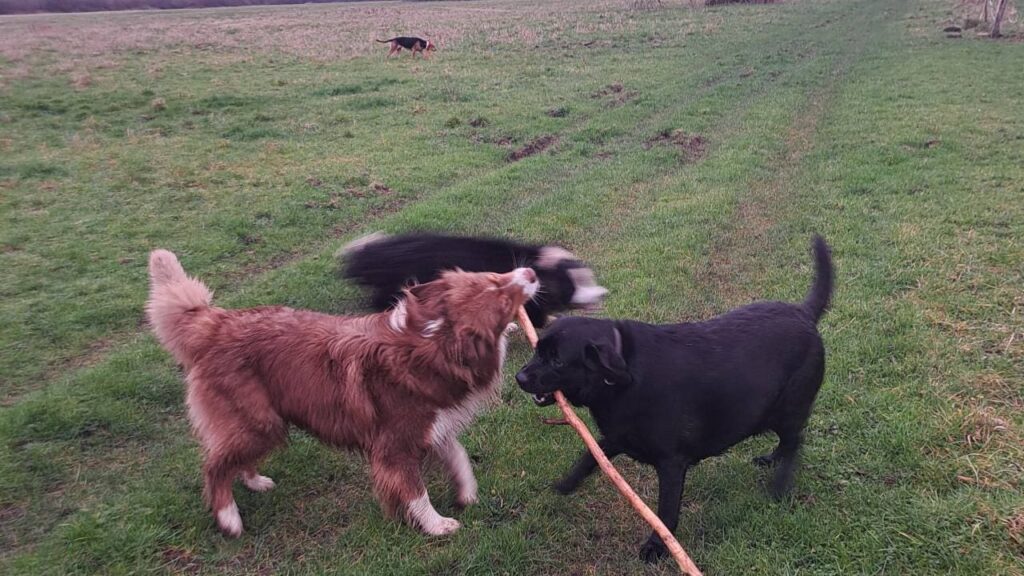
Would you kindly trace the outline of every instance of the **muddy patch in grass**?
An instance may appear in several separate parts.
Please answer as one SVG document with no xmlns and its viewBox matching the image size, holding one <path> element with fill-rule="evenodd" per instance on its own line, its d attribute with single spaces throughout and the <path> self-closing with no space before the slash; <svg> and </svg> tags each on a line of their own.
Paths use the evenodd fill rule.
<svg viewBox="0 0 1024 576">
<path fill-rule="evenodd" d="M 304 207 L 311 209 L 322 209 L 333 210 L 341 208 L 348 201 L 354 198 L 358 199 L 390 196 L 394 192 L 388 186 L 380 182 L 374 182 L 366 186 L 348 186 L 341 192 L 330 192 L 326 200 L 310 200 L 304 203 Z M 322 186 L 322 182 L 316 178 L 317 187 Z"/>
<path fill-rule="evenodd" d="M 540 153 L 554 145 L 558 140 L 557 136 L 551 135 L 543 135 L 534 139 L 525 145 L 511 152 L 508 157 L 508 162 L 514 162 Z"/>
<path fill-rule="evenodd" d="M 470 140 L 476 144 L 491 144 L 503 147 L 510 147 L 513 141 L 510 136 L 498 134 L 483 134 L 474 131 L 474 132 L 470 134 Z"/>
<path fill-rule="evenodd" d="M 1010 538 L 1015 544 L 1019 553 L 1024 555 L 1024 507 L 1017 509 L 1015 514 L 1006 519 L 1005 523 L 1007 528 L 1008 534 Z"/>
<path fill-rule="evenodd" d="M 707 140 L 702 136 L 694 134 L 690 134 L 681 130 L 664 130 L 644 143 L 643 148 L 646 150 L 659 145 L 671 145 L 678 149 L 682 156 L 683 163 L 690 163 L 698 161 L 705 157 L 707 150 Z"/>
<path fill-rule="evenodd" d="M 621 82 L 614 82 L 591 94 L 591 98 L 596 99 L 604 99 L 606 107 L 615 108 L 633 100 L 641 94 L 637 91 L 628 89 Z"/>
</svg>

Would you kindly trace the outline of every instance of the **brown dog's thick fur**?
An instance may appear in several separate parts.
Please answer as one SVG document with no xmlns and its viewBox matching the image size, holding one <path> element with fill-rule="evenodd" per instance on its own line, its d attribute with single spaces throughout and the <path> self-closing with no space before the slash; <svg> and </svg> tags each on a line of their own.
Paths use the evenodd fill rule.
<svg viewBox="0 0 1024 576">
<path fill-rule="evenodd" d="M 187 276 L 173 253 L 158 249 L 150 255 L 151 292 L 146 311 L 158 339 L 186 370 L 188 414 L 204 451 L 205 497 L 225 535 L 239 536 L 243 526 L 231 491 L 236 476 L 250 489 L 261 491 L 274 487 L 273 481 L 257 473 L 257 465 L 271 450 L 285 442 L 289 424 L 295 424 L 331 446 L 359 449 L 368 456 L 375 493 L 387 513 L 402 514 L 429 534 L 448 534 L 460 526 L 454 519 L 441 517 L 430 504 L 420 472 L 427 454 L 437 454 L 452 477 L 460 506 L 476 500 L 476 485 L 467 454 L 456 438 L 478 408 L 498 390 L 505 345 L 504 331 L 518 309 L 537 289 L 536 275 L 528 268 L 504 274 L 449 272 L 436 281 L 411 287 L 393 310 L 361 317 L 340 317 L 282 307 L 227 310 L 211 306 L 211 292 L 199 281 Z"/>
</svg>

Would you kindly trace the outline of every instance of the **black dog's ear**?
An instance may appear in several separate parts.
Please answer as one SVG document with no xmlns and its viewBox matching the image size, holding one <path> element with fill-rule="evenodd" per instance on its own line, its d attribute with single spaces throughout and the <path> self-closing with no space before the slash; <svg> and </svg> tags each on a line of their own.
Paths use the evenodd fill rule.
<svg viewBox="0 0 1024 576">
<path fill-rule="evenodd" d="M 613 329 L 615 342 L 589 342 L 585 345 L 584 360 L 588 367 L 601 373 L 606 385 L 622 385 L 631 383 L 632 379 L 625 361 L 621 354 L 621 337 L 617 329 Z"/>
</svg>

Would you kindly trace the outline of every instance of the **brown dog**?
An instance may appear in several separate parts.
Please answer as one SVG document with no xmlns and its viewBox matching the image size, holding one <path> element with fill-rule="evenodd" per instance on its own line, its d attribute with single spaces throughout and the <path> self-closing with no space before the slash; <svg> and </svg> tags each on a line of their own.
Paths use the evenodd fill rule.
<svg viewBox="0 0 1024 576">
<path fill-rule="evenodd" d="M 497 394 L 506 344 L 503 332 L 519 307 L 536 293 L 539 285 L 532 269 L 520 268 L 505 274 L 448 272 L 435 281 L 410 287 L 393 310 L 360 317 L 340 317 L 282 307 L 227 310 L 211 306 L 212 295 L 202 282 L 187 276 L 173 253 L 156 249 L 149 258 L 151 289 L 146 311 L 158 339 L 185 369 L 190 420 L 203 448 L 205 496 L 221 531 L 232 538 L 242 533 L 242 521 L 231 491 L 235 477 L 253 491 L 273 489 L 274 481 L 257 473 L 257 465 L 271 450 L 285 442 L 289 425 L 297 425 L 331 446 L 359 449 L 368 456 L 376 496 L 388 514 L 400 513 L 430 535 L 449 534 L 459 527 L 458 521 L 440 516 L 430 503 L 420 471 L 428 454 L 437 454 L 451 476 L 460 506 L 476 502 L 477 486 L 467 453 L 456 437 L 483 404 Z"/>
<path fill-rule="evenodd" d="M 394 54 L 400 52 L 403 48 L 411 51 L 414 58 L 417 53 L 421 53 L 425 59 L 428 52 L 436 50 L 436 45 L 431 41 L 416 37 L 396 37 L 386 40 L 374 40 L 377 42 L 390 44 L 390 49 L 387 55 L 389 57 Z"/>
</svg>

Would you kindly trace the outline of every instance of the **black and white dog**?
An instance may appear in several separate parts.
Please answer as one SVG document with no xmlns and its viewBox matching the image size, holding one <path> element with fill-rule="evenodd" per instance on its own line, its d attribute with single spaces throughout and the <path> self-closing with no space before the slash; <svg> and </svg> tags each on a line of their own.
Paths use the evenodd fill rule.
<svg viewBox="0 0 1024 576">
<path fill-rule="evenodd" d="M 825 350 L 816 324 L 829 306 L 834 279 L 829 248 L 819 236 L 813 243 L 817 276 L 803 303 L 763 302 L 751 304 L 703 322 L 666 325 L 572 317 L 559 319 L 544 333 L 530 362 L 516 375 L 517 383 L 541 405 L 551 404 L 550 394 L 559 389 L 573 405 L 588 407 L 603 436 L 599 443 L 609 457 L 622 453 L 656 468 L 659 481 L 658 516 L 673 532 L 677 524 L 684 481 L 688 468 L 708 457 L 718 455 L 750 436 L 773 430 L 780 442 L 772 453 L 754 459 L 759 466 L 776 466 L 771 489 L 776 498 L 789 490 L 804 429 L 825 372 Z M 587 452 L 554 487 L 559 493 L 570 494 L 597 467 L 594 458 Z M 667 552 L 659 536 L 652 534 L 639 552 L 642 559 L 651 563 Z"/>
<path fill-rule="evenodd" d="M 375 233 L 356 240 L 344 247 L 339 255 L 344 259 L 342 275 L 371 290 L 371 306 L 378 311 L 391 306 L 404 288 L 413 283 L 424 283 L 436 279 L 442 271 L 458 268 L 470 272 L 491 272 L 504 273 L 519 267 L 530 267 L 535 271 L 540 282 L 540 291 L 525 306 L 531 320 L 537 328 L 546 325 L 549 314 L 570 309 L 593 309 L 600 305 L 608 291 L 595 283 L 593 272 L 571 253 L 560 247 L 523 244 L 504 239 L 452 236 L 433 233 L 418 232 L 391 236 Z"/>
</svg>

